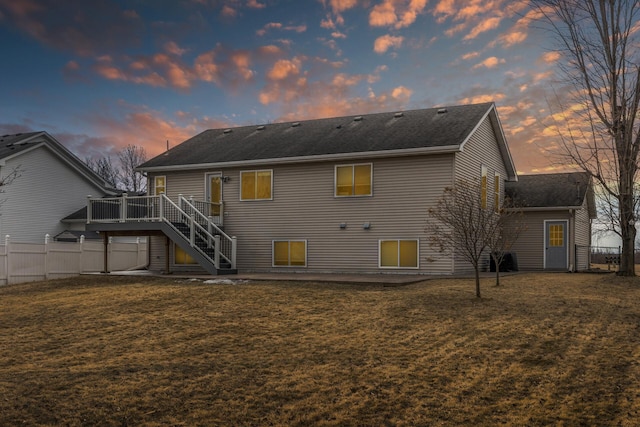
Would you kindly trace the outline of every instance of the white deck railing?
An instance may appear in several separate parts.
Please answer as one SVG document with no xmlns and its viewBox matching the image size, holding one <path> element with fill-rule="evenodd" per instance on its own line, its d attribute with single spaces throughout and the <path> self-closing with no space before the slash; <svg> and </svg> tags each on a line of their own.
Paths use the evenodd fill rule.
<svg viewBox="0 0 640 427">
<path fill-rule="evenodd" d="M 208 259 L 219 269 L 222 258 L 230 264 L 232 269 L 236 269 L 236 252 L 237 242 L 235 237 L 231 237 L 224 233 L 215 222 L 215 217 L 208 216 L 198 210 L 194 204 L 183 197 L 179 195 L 179 205 L 175 203 L 164 194 L 153 196 L 136 196 L 130 197 L 125 193 L 122 197 L 106 198 L 96 198 L 88 197 L 87 210 L 87 223 L 128 223 L 151 222 L 164 222 L 186 238 L 192 247 Z M 214 249 L 214 254 L 213 258 L 204 250 L 196 245 L 196 237 L 207 243 L 206 249 Z M 187 233 L 177 227 L 181 223 L 188 227 Z"/>
</svg>

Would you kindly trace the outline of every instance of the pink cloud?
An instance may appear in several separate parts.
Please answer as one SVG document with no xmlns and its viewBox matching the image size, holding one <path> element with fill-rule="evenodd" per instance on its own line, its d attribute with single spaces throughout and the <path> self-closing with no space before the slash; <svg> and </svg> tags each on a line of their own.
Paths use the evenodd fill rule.
<svg viewBox="0 0 640 427">
<path fill-rule="evenodd" d="M 483 33 L 494 29 L 498 27 L 502 19 L 498 17 L 492 17 L 481 22 L 472 29 L 462 40 L 468 40 L 475 39 L 479 35 Z"/>
<path fill-rule="evenodd" d="M 552 64 L 556 62 L 561 59 L 562 56 L 560 52 L 556 51 L 549 51 L 551 52 L 546 52 L 541 56 L 540 60 L 545 63 L 550 64 Z"/>
<path fill-rule="evenodd" d="M 267 74 L 267 77 L 271 80 L 283 80 L 293 75 L 298 75 L 300 72 L 301 61 L 296 58 L 291 60 L 281 59 L 275 62 L 275 63 L 271 69 Z"/>
<path fill-rule="evenodd" d="M 381 54 L 387 52 L 388 49 L 392 48 L 400 48 L 404 40 L 404 38 L 400 36 L 383 35 L 385 36 L 378 37 L 374 42 L 374 52 Z"/>
<path fill-rule="evenodd" d="M 166 52 L 176 56 L 182 56 L 186 51 L 186 49 L 180 48 L 174 41 L 170 41 L 164 44 L 164 49 Z"/>
<path fill-rule="evenodd" d="M 423 12 L 427 4 L 427 0 L 383 0 L 381 3 L 374 6 L 369 15 L 369 25 L 376 27 L 387 26 L 392 26 L 397 29 L 409 26 L 414 23 L 418 15 Z"/>
<path fill-rule="evenodd" d="M 493 56 L 487 58 L 483 61 L 473 66 L 472 69 L 485 68 L 491 69 L 496 67 L 500 64 L 504 64 L 506 62 L 505 59 Z"/>
<path fill-rule="evenodd" d="M 247 2 L 247 6 L 248 8 L 257 9 L 262 9 L 266 7 L 266 5 L 262 3 L 259 3 L 258 0 L 248 0 Z"/>
</svg>

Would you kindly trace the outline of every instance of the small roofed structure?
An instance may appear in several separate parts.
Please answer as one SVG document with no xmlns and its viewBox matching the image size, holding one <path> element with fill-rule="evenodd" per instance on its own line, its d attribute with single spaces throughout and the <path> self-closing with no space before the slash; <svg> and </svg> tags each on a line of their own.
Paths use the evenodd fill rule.
<svg viewBox="0 0 640 427">
<path fill-rule="evenodd" d="M 518 182 L 505 182 L 505 196 L 511 199 L 514 205 L 523 212 L 523 219 L 527 228 L 513 248 L 518 257 L 519 266 L 526 270 L 559 270 L 578 271 L 588 269 L 590 265 L 591 223 L 596 217 L 596 209 L 594 191 L 591 177 L 585 171 L 534 175 L 519 175 Z"/>
</svg>

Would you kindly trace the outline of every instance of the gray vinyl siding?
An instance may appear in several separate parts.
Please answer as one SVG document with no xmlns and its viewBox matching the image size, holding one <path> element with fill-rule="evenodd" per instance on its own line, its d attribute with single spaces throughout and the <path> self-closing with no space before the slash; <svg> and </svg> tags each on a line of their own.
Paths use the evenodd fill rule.
<svg viewBox="0 0 640 427">
<path fill-rule="evenodd" d="M 215 170 L 161 173 L 167 177 L 167 195 L 174 200 L 180 193 L 187 197 L 192 195 L 197 199 L 204 199 L 206 173 L 221 172 L 230 179 L 223 186 L 223 198 L 225 206 L 224 228 L 226 233 L 238 238 L 237 268 L 241 271 L 374 272 L 440 274 L 452 274 L 452 263 L 450 259 L 437 253 L 430 247 L 424 231 L 427 209 L 434 204 L 441 195 L 444 188 L 452 183 L 454 155 L 433 155 L 357 161 L 353 163 L 373 163 L 373 196 L 353 197 L 334 197 L 334 166 L 353 162 L 326 162 Z M 378 243 L 380 239 L 419 239 L 419 269 L 378 269 Z M 273 173 L 273 200 L 255 201 L 240 201 L 240 170 L 272 169 Z M 272 240 L 307 240 L 307 268 L 272 267 Z M 362 229 L 366 221 L 372 225 L 369 230 Z M 341 222 L 347 224 L 346 229 L 340 229 Z"/>
<path fill-rule="evenodd" d="M 456 153 L 455 168 L 455 181 L 464 180 L 471 181 L 480 179 L 482 166 L 487 167 L 487 209 L 493 209 L 495 189 L 494 178 L 496 173 L 500 174 L 502 182 L 500 190 L 500 198 L 504 201 L 504 184 L 507 174 L 504 161 L 500 152 L 497 139 L 489 117 L 486 117 L 480 124 L 474 133 L 463 147 L 463 151 Z M 459 256 L 455 256 L 455 273 L 470 273 L 474 270 L 471 265 Z M 489 264 L 489 253 L 480 264 L 482 269 L 487 269 Z"/>
<path fill-rule="evenodd" d="M 521 234 L 511 250 L 517 257 L 519 269 L 523 271 L 539 271 L 544 269 L 545 241 L 545 221 L 556 220 L 567 220 L 569 228 L 568 232 L 569 246 L 569 263 L 572 264 L 573 254 L 572 244 L 573 238 L 572 223 L 571 216 L 568 211 L 525 211 L 519 220 L 525 225 L 525 229 Z"/>
<path fill-rule="evenodd" d="M 575 242 L 576 248 L 575 262 L 577 271 L 582 271 L 588 269 L 590 266 L 591 226 L 591 220 L 589 216 L 587 201 L 587 197 L 585 200 L 581 208 L 575 211 Z"/>
<path fill-rule="evenodd" d="M 103 190 L 90 182 L 45 146 L 41 146 L 6 161 L 6 165 L 0 167 L 0 175 L 5 176 L 16 166 L 20 167 L 21 175 L 11 184 L 3 188 L 4 192 L 0 197 L 4 202 L 1 207 L 0 224 L 0 235 L 2 239 L 9 234 L 13 242 L 43 242 L 46 233 L 52 237 L 71 227 L 60 222 L 60 220 L 86 205 L 88 195 L 99 197 L 104 195 Z"/>
</svg>

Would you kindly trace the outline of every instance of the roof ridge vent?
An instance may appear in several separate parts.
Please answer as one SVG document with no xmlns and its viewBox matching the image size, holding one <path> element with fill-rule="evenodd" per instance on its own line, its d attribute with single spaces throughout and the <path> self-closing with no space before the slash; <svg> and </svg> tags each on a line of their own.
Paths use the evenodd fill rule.
<svg viewBox="0 0 640 427">
<path fill-rule="evenodd" d="M 228 134 L 232 132 L 232 129 L 225 129 L 223 132 L 223 134 Z"/>
<path fill-rule="evenodd" d="M 257 127 L 256 130 L 260 131 L 265 129 L 266 128 L 265 125 L 261 125 Z"/>
<path fill-rule="evenodd" d="M 437 114 L 444 114 L 448 112 L 447 108 L 440 108 L 437 110 Z"/>
<path fill-rule="evenodd" d="M 302 124 L 299 122 L 296 122 L 292 123 L 291 127 L 298 127 Z"/>
<path fill-rule="evenodd" d="M 357 121 L 361 121 L 363 120 L 363 116 L 355 116 L 353 120 L 354 121 L 359 122 Z"/>
</svg>

